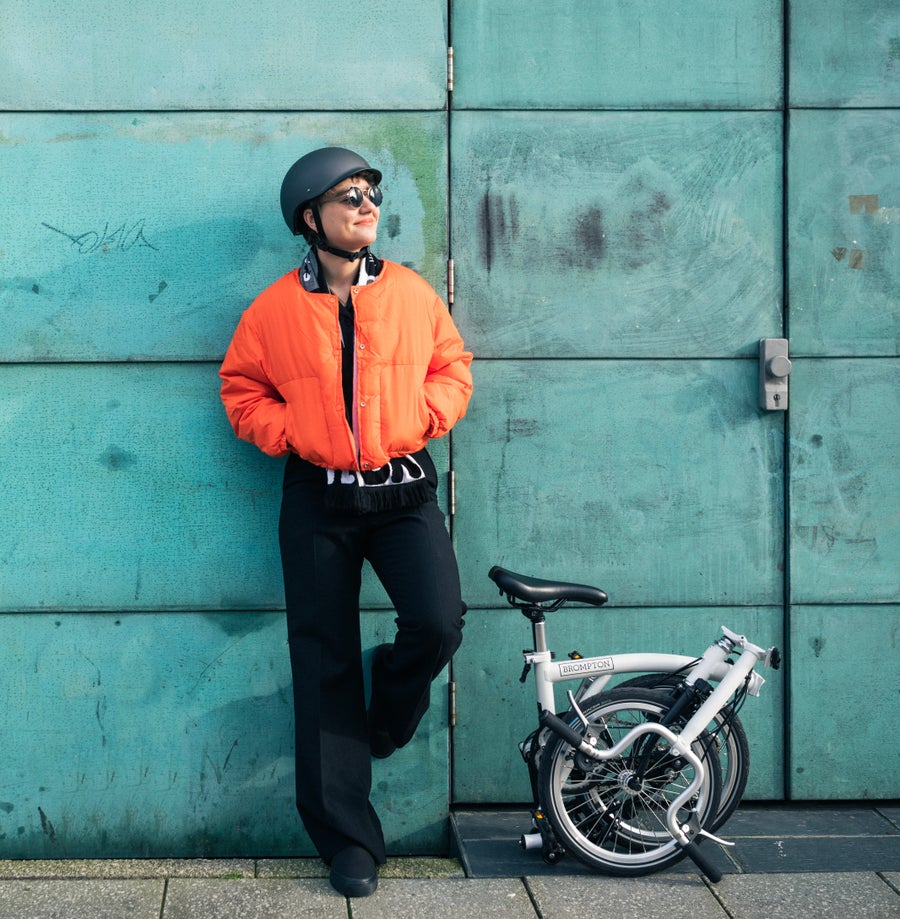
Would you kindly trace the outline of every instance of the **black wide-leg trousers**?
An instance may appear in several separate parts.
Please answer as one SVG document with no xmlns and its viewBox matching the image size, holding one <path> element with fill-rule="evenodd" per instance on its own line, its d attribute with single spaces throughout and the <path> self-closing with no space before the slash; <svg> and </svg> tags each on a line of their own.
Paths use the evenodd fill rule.
<svg viewBox="0 0 900 919">
<path fill-rule="evenodd" d="M 308 834 L 325 862 L 348 845 L 363 845 L 380 864 L 387 858 L 381 824 L 369 798 L 371 786 L 370 722 L 400 746 L 407 744 L 428 707 L 431 683 L 446 665 L 460 644 L 465 607 L 461 599 L 458 567 L 442 513 L 435 500 L 410 508 L 362 514 L 331 510 L 324 505 L 324 477 L 290 474 L 290 460 L 284 488 L 279 528 L 293 684 L 295 719 L 297 806 Z M 368 560 L 395 607 L 397 632 L 390 650 L 374 659 L 369 717 L 365 697 L 359 611 L 361 571 L 364 560 Z"/>
</svg>

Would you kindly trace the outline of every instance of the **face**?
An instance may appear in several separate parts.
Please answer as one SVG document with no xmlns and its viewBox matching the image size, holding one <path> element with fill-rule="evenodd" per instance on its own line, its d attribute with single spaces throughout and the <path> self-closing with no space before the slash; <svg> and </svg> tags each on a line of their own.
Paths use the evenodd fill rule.
<svg viewBox="0 0 900 919">
<path fill-rule="evenodd" d="M 367 194 L 372 186 L 364 176 L 353 176 L 330 189 L 321 196 L 319 203 L 319 210 L 326 238 L 332 246 L 354 252 L 375 242 L 380 211 Z M 356 208 L 348 197 L 348 192 L 355 187 L 361 192 L 362 203 Z M 304 211 L 303 218 L 310 227 L 315 230 L 315 223 L 311 208 Z"/>
</svg>

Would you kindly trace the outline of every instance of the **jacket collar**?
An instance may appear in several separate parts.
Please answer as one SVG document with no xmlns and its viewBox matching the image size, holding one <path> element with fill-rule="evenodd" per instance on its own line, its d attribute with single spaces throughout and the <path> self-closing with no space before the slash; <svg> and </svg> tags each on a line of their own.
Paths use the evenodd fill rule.
<svg viewBox="0 0 900 919">
<path fill-rule="evenodd" d="M 298 272 L 301 285 L 308 293 L 329 293 L 315 249 L 310 249 L 300 267 Z M 373 282 L 381 272 L 384 262 L 367 250 L 366 256 L 360 260 L 360 265 L 357 286 L 364 286 Z"/>
</svg>

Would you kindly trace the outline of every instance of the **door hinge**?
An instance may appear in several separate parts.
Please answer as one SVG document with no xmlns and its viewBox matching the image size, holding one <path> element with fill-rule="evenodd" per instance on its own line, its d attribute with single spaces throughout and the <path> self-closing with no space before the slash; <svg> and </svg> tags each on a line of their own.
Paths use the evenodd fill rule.
<svg viewBox="0 0 900 919">
<path fill-rule="evenodd" d="M 455 280 L 455 270 L 454 261 L 452 258 L 447 261 L 447 292 L 448 306 L 452 306 L 454 302 Z"/>
<path fill-rule="evenodd" d="M 456 510 L 456 481 L 455 470 L 450 470 L 448 474 L 448 492 L 449 514 L 451 518 L 455 516 Z"/>
<path fill-rule="evenodd" d="M 453 680 L 448 683 L 449 697 L 449 725 L 451 728 L 455 728 L 457 723 L 456 700 L 456 684 Z"/>
<path fill-rule="evenodd" d="M 448 46 L 447 57 L 447 91 L 452 93 L 454 89 L 454 51 L 452 46 Z"/>
</svg>

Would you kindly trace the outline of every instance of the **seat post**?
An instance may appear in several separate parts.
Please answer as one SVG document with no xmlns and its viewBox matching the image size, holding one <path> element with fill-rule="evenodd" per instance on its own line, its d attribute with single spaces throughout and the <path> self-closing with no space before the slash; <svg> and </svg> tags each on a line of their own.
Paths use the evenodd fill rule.
<svg viewBox="0 0 900 919">
<path fill-rule="evenodd" d="M 532 627 L 535 652 L 542 653 L 548 650 L 546 637 L 545 620 L 544 616 L 540 614 L 540 617 L 532 617 Z"/>
</svg>

